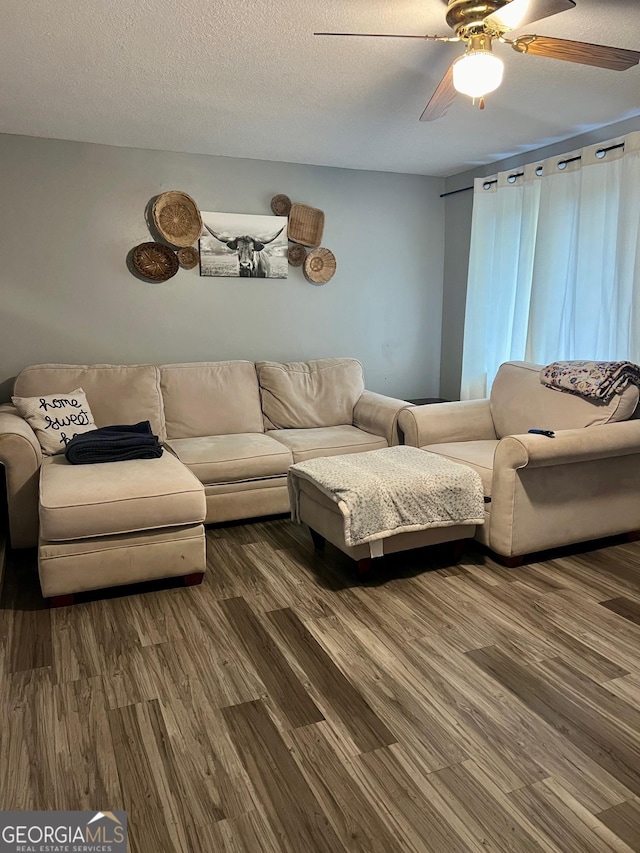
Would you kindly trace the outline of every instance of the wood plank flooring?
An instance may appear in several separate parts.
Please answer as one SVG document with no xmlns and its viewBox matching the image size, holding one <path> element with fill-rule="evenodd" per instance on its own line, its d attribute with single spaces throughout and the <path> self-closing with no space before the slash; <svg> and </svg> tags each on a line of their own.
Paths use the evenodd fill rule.
<svg viewBox="0 0 640 853">
<path fill-rule="evenodd" d="M 307 530 L 280 519 L 209 529 L 207 574 L 203 586 L 186 589 L 160 584 L 90 596 L 71 608 L 48 610 L 40 599 L 34 552 L 9 552 L 0 602 L 0 809 L 127 809 L 132 853 L 407 853 L 640 851 L 640 542 L 554 553 L 547 560 L 509 571 L 469 544 L 458 566 L 447 565 L 447 548 L 396 555 L 376 564 L 372 578 L 360 585 L 350 561 L 332 547 L 315 554 Z"/>
</svg>

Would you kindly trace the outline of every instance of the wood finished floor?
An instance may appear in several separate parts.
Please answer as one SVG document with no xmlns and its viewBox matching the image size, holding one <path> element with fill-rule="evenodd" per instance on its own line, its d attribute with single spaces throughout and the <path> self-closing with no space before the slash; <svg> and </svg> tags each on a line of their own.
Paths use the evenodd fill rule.
<svg viewBox="0 0 640 853">
<path fill-rule="evenodd" d="M 364 586 L 355 582 L 350 561 L 330 546 L 320 555 L 313 552 L 307 532 L 284 519 L 208 530 L 209 565 L 204 585 L 192 588 L 148 588 L 51 611 L 41 605 L 32 553 L 9 553 L 0 607 L 0 809 L 127 809 L 132 853 L 290 853 L 520 851 L 640 851 L 640 543 L 622 544 L 507 570 L 470 547 L 456 567 L 446 567 L 446 551 L 434 549 L 388 558 Z"/>
</svg>

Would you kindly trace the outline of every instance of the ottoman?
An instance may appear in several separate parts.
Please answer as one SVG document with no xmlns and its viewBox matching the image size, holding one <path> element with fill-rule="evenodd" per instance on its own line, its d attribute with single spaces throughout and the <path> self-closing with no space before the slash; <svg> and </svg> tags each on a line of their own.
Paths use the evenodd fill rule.
<svg viewBox="0 0 640 853">
<path fill-rule="evenodd" d="M 308 526 L 315 546 L 320 549 L 326 539 L 356 561 L 361 576 L 370 570 L 372 559 L 397 552 L 450 541 L 461 543 L 455 553 L 459 559 L 463 540 L 474 536 L 477 525 L 484 523 L 484 495 L 479 475 L 472 469 L 418 449 L 401 446 L 328 459 L 316 459 L 296 464 L 289 469 L 289 489 L 293 519 Z M 367 500 L 375 504 L 379 500 L 392 507 L 391 519 L 398 522 L 394 529 L 370 535 L 370 540 L 356 543 L 347 540 L 348 523 L 354 511 L 369 515 Z M 455 498 L 440 513 L 439 508 L 452 494 Z M 403 511 L 403 500 L 412 505 L 411 510 Z M 343 475 L 345 486 L 338 485 Z"/>
<path fill-rule="evenodd" d="M 204 489 L 199 480 L 174 456 L 166 450 L 160 458 L 135 460 L 102 464 L 70 465 L 62 455 L 43 459 L 40 476 L 40 533 L 38 551 L 38 565 L 42 593 L 55 606 L 72 604 L 74 593 L 162 578 L 183 576 L 188 584 L 201 582 L 205 569 L 205 537 L 203 523 L 206 511 Z"/>
</svg>

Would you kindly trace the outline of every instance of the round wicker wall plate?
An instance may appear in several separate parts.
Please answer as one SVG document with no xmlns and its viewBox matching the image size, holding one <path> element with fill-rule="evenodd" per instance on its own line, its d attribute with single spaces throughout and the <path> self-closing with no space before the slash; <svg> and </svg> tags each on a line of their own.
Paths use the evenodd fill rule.
<svg viewBox="0 0 640 853">
<path fill-rule="evenodd" d="M 166 281 L 175 275 L 179 268 L 178 259 L 172 249 L 160 243 L 146 242 L 135 247 L 132 253 L 131 262 L 135 270 L 143 277 L 152 281 L 159 282 Z"/>
<path fill-rule="evenodd" d="M 289 265 L 296 267 L 300 267 L 304 263 L 307 253 L 306 248 L 299 244 L 291 244 L 288 248 L 287 256 Z"/>
<path fill-rule="evenodd" d="M 278 216 L 288 216 L 292 206 L 291 198 L 284 194 L 276 194 L 271 200 L 271 209 L 274 214 Z"/>
<path fill-rule="evenodd" d="M 198 250 L 191 246 L 187 247 L 183 247 L 177 250 L 177 256 L 180 267 L 188 270 L 192 269 L 199 264 L 199 254 Z"/>
<path fill-rule="evenodd" d="M 152 214 L 155 225 L 163 239 L 175 246 L 184 247 L 190 246 L 200 237 L 203 227 L 200 212 L 194 200 L 185 193 L 177 191 L 168 191 L 158 196 L 153 205 Z"/>
<path fill-rule="evenodd" d="M 323 284 L 327 282 L 331 279 L 335 272 L 337 264 L 334 254 L 328 249 L 321 247 L 309 252 L 304 262 L 304 273 L 306 277 L 311 283 L 318 284 Z"/>
</svg>

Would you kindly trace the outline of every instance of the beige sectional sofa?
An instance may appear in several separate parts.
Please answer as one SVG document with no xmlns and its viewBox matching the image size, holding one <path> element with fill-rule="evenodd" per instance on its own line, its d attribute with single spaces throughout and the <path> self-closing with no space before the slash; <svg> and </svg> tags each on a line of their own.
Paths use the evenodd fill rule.
<svg viewBox="0 0 640 853">
<path fill-rule="evenodd" d="M 40 565 L 49 561 L 58 568 L 55 585 L 43 584 L 43 594 L 57 596 L 86 586 L 87 553 L 103 555 L 94 561 L 118 563 L 117 583 L 126 582 L 127 562 L 138 546 L 152 540 L 176 560 L 176 541 L 193 540 L 189 557 L 181 556 L 176 567 L 160 574 L 190 574 L 203 571 L 203 524 L 288 512 L 289 505 L 286 480 L 291 463 L 316 456 L 352 453 L 398 444 L 397 417 L 407 403 L 365 390 L 362 365 L 354 359 L 328 359 L 291 363 L 235 361 L 162 365 L 38 365 L 25 368 L 15 380 L 14 396 L 29 397 L 84 389 L 97 426 L 148 420 L 167 450 L 160 459 L 71 467 L 62 456 L 43 457 L 33 430 L 10 405 L 0 406 L 0 461 L 5 466 L 11 542 L 15 549 L 39 545 Z M 128 582 L 145 579 L 146 559 Z"/>
<path fill-rule="evenodd" d="M 540 382 L 540 365 L 523 362 L 507 362 L 501 366 L 487 399 L 411 407 L 400 414 L 399 421 L 406 443 L 473 467 L 482 477 L 485 493 L 485 524 L 477 528 L 476 537 L 515 566 L 524 555 L 555 547 L 640 530 L 640 420 L 631 420 L 638 404 L 638 388 L 629 386 L 606 406 L 545 387 Z M 556 431 L 554 438 L 527 433 L 532 428 Z"/>
</svg>

